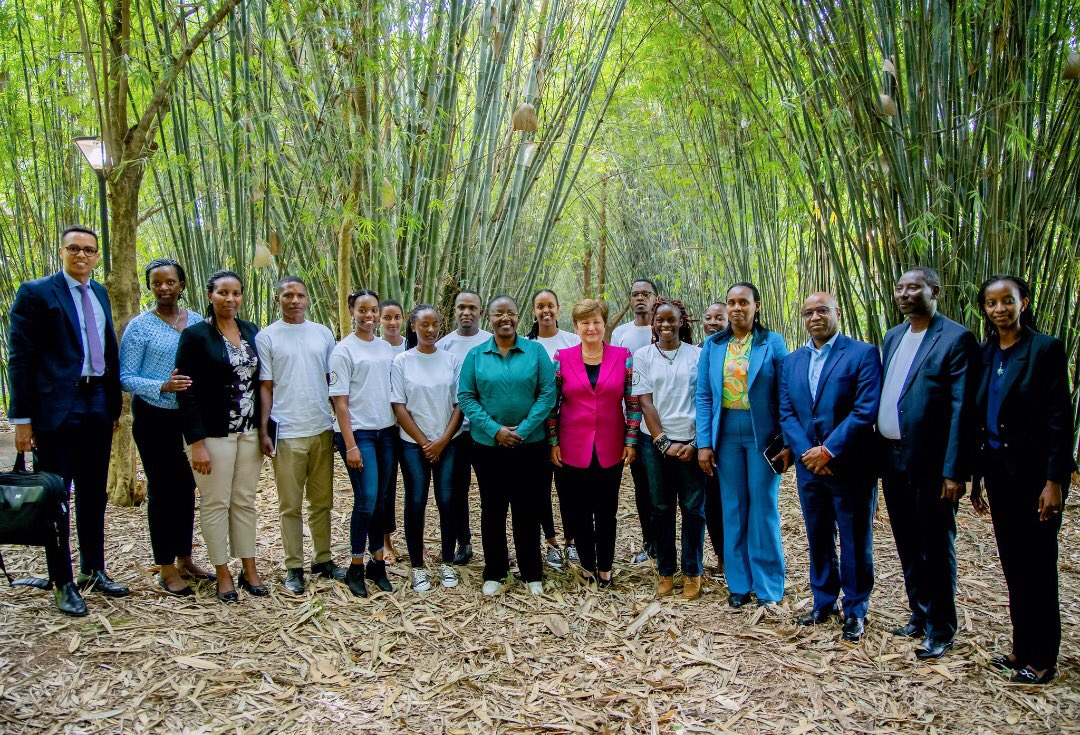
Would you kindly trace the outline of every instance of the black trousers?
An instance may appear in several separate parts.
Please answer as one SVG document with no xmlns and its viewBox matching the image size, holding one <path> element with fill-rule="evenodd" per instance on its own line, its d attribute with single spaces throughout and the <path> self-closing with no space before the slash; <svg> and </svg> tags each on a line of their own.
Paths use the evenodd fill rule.
<svg viewBox="0 0 1080 735">
<path fill-rule="evenodd" d="M 1021 665 L 1028 665 L 1037 671 L 1056 666 L 1061 640 L 1058 569 L 1058 535 L 1061 525 L 1061 514 L 1042 522 L 1038 516 L 1038 500 L 1045 483 L 1045 478 L 1017 476 L 997 454 L 991 453 L 984 469 L 986 487 L 1001 565 L 1009 592 L 1009 608 L 1013 631 L 1013 653 Z"/>
<path fill-rule="evenodd" d="M 572 520 L 569 512 L 562 470 L 549 462 L 545 465 L 549 478 L 547 482 L 548 491 L 540 502 L 541 524 L 545 540 L 556 538 L 556 530 L 554 520 L 554 505 L 550 488 L 553 482 L 559 501 L 561 519 L 564 538 L 567 542 L 575 539 L 572 527 Z"/>
<path fill-rule="evenodd" d="M 524 582 L 540 581 L 542 577 L 539 508 L 543 492 L 551 493 L 544 465 L 549 457 L 547 444 L 542 441 L 521 445 L 512 449 L 473 443 L 472 450 L 481 502 L 481 533 L 485 562 L 483 577 L 485 581 L 503 581 L 509 570 L 509 558 L 506 531 L 507 516 L 509 511 L 519 572 Z"/>
<path fill-rule="evenodd" d="M 643 548 L 649 550 L 653 548 L 655 540 L 655 510 L 653 506 L 647 472 L 639 453 L 630 465 L 631 474 L 635 492 L 635 503 L 641 529 Z"/>
<path fill-rule="evenodd" d="M 132 399 L 133 437 L 139 452 L 147 481 L 147 515 L 150 540 L 155 564 L 174 564 L 177 558 L 191 556 L 195 505 L 195 481 L 185 451 L 178 410 L 158 408 L 137 397 Z"/>
<path fill-rule="evenodd" d="M 35 428 L 34 433 L 38 449 L 39 469 L 61 475 L 69 489 L 74 482 L 76 523 L 79 545 L 81 573 L 105 570 L 104 547 L 104 528 L 107 494 L 106 490 L 114 421 L 107 414 L 104 390 L 99 384 L 80 387 L 71 411 L 56 429 L 46 431 Z"/>
<path fill-rule="evenodd" d="M 706 526 L 712 547 L 717 558 L 719 568 L 723 570 L 724 558 L 724 541 L 723 508 L 719 485 L 719 470 L 715 468 L 712 476 L 706 476 L 705 485 L 705 516 Z"/>
<path fill-rule="evenodd" d="M 473 471 L 476 463 L 473 450 L 476 445 L 472 440 L 470 432 L 464 430 L 459 436 L 452 440 L 455 450 L 455 457 L 452 504 L 455 518 L 454 522 L 456 541 L 458 545 L 471 543 L 470 513 L 469 506 L 469 494 Z M 479 484 L 479 470 L 477 474 Z"/>
<path fill-rule="evenodd" d="M 565 497 L 574 499 L 571 504 L 572 522 L 582 569 L 594 573 L 599 571 L 610 572 L 613 564 L 616 535 L 616 517 L 623 464 L 619 462 L 608 468 L 601 467 L 595 453 L 589 468 L 579 468 L 564 464 L 563 470 L 565 491 Z"/>
<path fill-rule="evenodd" d="M 942 477 L 924 477 L 907 470 L 898 456 L 899 449 L 890 446 L 885 453 L 885 470 L 881 481 L 898 554 L 902 567 L 911 615 L 910 622 L 925 627 L 927 637 L 942 641 L 952 641 L 957 629 L 957 616 L 955 604 L 956 572 L 955 536 L 957 504 L 941 499 Z"/>
</svg>

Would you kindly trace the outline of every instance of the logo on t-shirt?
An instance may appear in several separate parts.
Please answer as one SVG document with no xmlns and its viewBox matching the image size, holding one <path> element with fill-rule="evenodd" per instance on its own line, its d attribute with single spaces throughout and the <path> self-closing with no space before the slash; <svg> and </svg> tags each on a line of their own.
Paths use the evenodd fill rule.
<svg viewBox="0 0 1080 735">
<path fill-rule="evenodd" d="M 335 386 L 338 382 L 338 375 L 336 371 L 330 371 L 330 381 L 329 386 Z"/>
</svg>

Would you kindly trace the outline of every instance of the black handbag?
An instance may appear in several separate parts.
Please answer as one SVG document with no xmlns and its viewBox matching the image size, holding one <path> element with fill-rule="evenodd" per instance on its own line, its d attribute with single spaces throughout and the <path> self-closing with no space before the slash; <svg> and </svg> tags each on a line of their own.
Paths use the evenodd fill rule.
<svg viewBox="0 0 1080 735">
<path fill-rule="evenodd" d="M 35 546 L 44 546 L 56 539 L 59 532 L 57 521 L 66 514 L 67 492 L 62 476 L 51 473 L 26 470 L 25 454 L 20 452 L 17 456 L 13 470 L 7 473 L 0 473 L 0 544 L 13 544 Z M 2 555 L 0 555 L 0 569 L 11 585 L 25 585 L 43 588 L 49 587 L 49 581 L 36 578 L 13 580 L 4 567 Z"/>
</svg>

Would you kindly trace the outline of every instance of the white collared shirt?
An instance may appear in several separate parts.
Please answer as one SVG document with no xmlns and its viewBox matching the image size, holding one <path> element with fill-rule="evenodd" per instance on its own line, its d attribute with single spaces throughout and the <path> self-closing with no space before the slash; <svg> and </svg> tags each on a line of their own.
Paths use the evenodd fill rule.
<svg viewBox="0 0 1080 735">
<path fill-rule="evenodd" d="M 78 319 L 83 352 L 83 363 L 81 376 L 102 376 L 105 371 L 94 371 L 91 365 L 91 359 L 83 308 L 82 295 L 79 289 L 80 282 L 65 271 L 62 271 L 74 303 Z M 98 335 L 102 349 L 103 355 L 105 348 L 105 338 L 106 318 L 104 309 L 88 280 L 87 287 L 96 323 Z"/>
</svg>

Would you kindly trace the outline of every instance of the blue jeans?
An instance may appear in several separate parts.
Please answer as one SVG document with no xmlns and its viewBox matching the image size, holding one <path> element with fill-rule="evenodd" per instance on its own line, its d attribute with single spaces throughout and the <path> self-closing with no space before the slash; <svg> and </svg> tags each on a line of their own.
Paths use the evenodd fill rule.
<svg viewBox="0 0 1080 735">
<path fill-rule="evenodd" d="M 676 503 L 682 509 L 682 571 L 687 576 L 698 576 L 702 575 L 705 520 L 705 476 L 696 461 L 696 451 L 691 462 L 683 462 L 677 458 L 662 455 L 646 434 L 638 444 L 638 452 L 647 474 L 654 515 L 655 548 L 658 575 L 673 576 L 677 566 L 675 543 L 676 533 Z"/>
<path fill-rule="evenodd" d="M 456 541 L 455 512 L 452 502 L 454 473 L 455 447 L 453 443 L 448 444 L 437 461 L 433 465 L 424 455 L 422 448 L 413 442 L 402 440 L 401 446 L 400 464 L 404 482 L 404 526 L 406 543 L 412 568 L 424 567 L 424 526 L 429 487 L 434 478 L 435 501 L 438 509 L 443 563 L 449 564 L 453 562 Z"/>
<path fill-rule="evenodd" d="M 351 555 L 355 558 L 363 557 L 366 544 L 372 555 L 383 548 L 383 509 L 392 479 L 395 460 L 395 437 L 398 430 L 397 425 L 378 430 L 356 430 L 352 432 L 364 465 L 360 470 L 348 467 L 344 441 L 341 432 L 334 432 L 334 442 L 346 466 L 354 496 L 354 504 L 350 524 Z"/>
<path fill-rule="evenodd" d="M 780 478 L 757 449 L 749 410 L 724 409 L 716 449 L 716 462 L 723 507 L 725 575 L 730 593 L 746 594 L 753 591 L 760 601 L 779 602 L 785 592 L 785 565 L 781 540 L 778 501 Z"/>
</svg>

